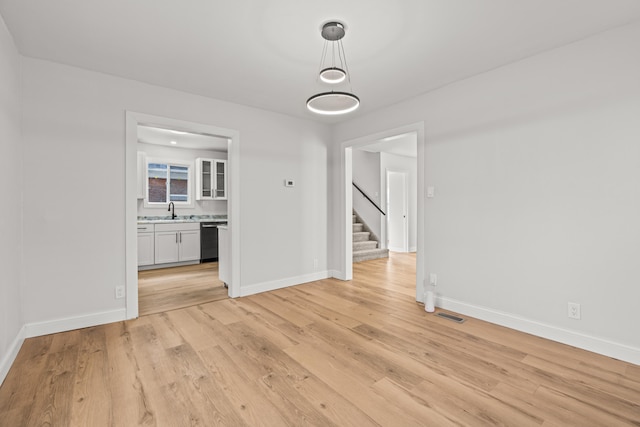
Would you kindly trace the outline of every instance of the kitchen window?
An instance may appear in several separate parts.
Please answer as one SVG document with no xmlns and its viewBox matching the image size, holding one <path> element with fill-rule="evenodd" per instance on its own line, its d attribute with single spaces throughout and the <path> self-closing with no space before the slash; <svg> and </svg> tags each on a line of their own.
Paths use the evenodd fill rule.
<svg viewBox="0 0 640 427">
<path fill-rule="evenodd" d="M 163 206 L 170 202 L 174 202 L 177 205 L 192 205 L 191 195 L 192 179 L 192 164 L 170 161 L 165 161 L 154 159 L 149 159 L 147 166 L 147 196 L 145 202 L 146 206 L 151 207 L 161 205 Z"/>
</svg>

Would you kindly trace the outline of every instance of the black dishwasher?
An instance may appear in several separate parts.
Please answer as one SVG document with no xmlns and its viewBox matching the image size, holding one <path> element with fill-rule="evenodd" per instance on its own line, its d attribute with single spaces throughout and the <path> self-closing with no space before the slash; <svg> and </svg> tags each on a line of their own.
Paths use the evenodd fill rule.
<svg viewBox="0 0 640 427">
<path fill-rule="evenodd" d="M 217 226 L 225 223 L 218 222 L 201 222 L 200 228 L 201 248 L 201 262 L 218 261 L 218 231 Z"/>
</svg>

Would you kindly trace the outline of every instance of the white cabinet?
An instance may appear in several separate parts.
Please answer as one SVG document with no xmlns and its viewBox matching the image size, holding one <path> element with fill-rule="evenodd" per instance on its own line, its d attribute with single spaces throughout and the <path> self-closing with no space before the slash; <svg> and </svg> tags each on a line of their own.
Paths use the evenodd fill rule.
<svg viewBox="0 0 640 427">
<path fill-rule="evenodd" d="M 155 229 L 155 264 L 159 264 L 199 260 L 200 258 L 200 223 L 175 223 L 173 224 L 156 224 Z"/>
<path fill-rule="evenodd" d="M 180 250 L 179 257 L 180 261 L 188 261 L 199 260 L 201 255 L 200 246 L 200 230 L 199 228 L 195 230 L 180 231 L 179 239 L 180 243 Z"/>
<path fill-rule="evenodd" d="M 230 285 L 230 244 L 228 231 L 228 227 L 226 225 L 218 226 L 218 237 L 219 247 L 218 260 L 218 264 L 219 272 L 218 270 L 219 280 L 228 285 Z"/>
<path fill-rule="evenodd" d="M 179 261 L 179 232 L 176 231 L 155 232 L 155 263 L 157 264 L 170 263 Z"/>
<path fill-rule="evenodd" d="M 197 185 L 196 200 L 227 200 L 227 160 L 196 158 L 196 177 Z"/>
<path fill-rule="evenodd" d="M 154 247 L 155 245 L 154 224 L 138 224 L 137 246 L 138 260 L 138 266 L 142 266 L 153 265 L 155 261 L 154 258 Z"/>
</svg>

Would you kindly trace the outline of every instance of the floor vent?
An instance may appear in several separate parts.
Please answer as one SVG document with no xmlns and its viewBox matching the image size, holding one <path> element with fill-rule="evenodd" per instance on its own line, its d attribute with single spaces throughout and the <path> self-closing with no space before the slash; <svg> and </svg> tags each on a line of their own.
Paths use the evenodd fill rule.
<svg viewBox="0 0 640 427">
<path fill-rule="evenodd" d="M 439 312 L 435 315 L 452 321 L 453 321 L 457 323 L 462 323 L 466 320 L 462 318 L 457 316 L 441 312 Z"/>
</svg>

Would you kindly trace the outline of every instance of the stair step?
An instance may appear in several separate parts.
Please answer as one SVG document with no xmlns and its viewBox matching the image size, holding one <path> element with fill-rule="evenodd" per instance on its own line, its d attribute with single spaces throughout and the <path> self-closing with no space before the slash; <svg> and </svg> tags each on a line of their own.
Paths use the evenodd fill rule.
<svg viewBox="0 0 640 427">
<path fill-rule="evenodd" d="M 353 235 L 353 242 L 356 242 L 365 241 L 369 240 L 370 232 L 366 232 L 362 231 L 364 232 L 354 232 Z"/>
<path fill-rule="evenodd" d="M 352 231 L 355 232 L 359 232 L 363 231 L 364 225 L 365 224 L 359 223 L 355 223 L 353 224 L 352 225 Z"/>
<path fill-rule="evenodd" d="M 352 222 L 355 223 L 356 223 L 357 219 L 356 215 L 352 215 Z"/>
<path fill-rule="evenodd" d="M 377 249 L 378 245 L 378 242 L 374 240 L 369 240 L 365 241 L 361 241 L 353 242 L 353 251 L 367 250 L 372 249 Z"/>
<path fill-rule="evenodd" d="M 382 258 L 388 258 L 388 249 L 369 249 L 371 250 L 353 251 L 353 262 L 358 262 Z"/>
</svg>

